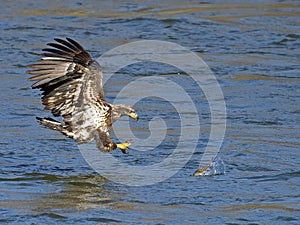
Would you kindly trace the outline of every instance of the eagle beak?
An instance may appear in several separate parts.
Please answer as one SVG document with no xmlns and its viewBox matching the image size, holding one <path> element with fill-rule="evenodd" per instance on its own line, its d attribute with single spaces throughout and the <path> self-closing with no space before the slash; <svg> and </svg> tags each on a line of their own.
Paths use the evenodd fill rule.
<svg viewBox="0 0 300 225">
<path fill-rule="evenodd" d="M 139 119 L 137 114 L 134 112 L 130 113 L 129 116 L 135 120 L 138 120 Z"/>
</svg>

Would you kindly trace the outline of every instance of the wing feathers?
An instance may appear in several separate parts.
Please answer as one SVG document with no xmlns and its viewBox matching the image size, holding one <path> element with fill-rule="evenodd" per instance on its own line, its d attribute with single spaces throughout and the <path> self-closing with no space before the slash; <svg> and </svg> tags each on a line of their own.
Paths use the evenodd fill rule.
<svg viewBox="0 0 300 225">
<path fill-rule="evenodd" d="M 54 116 L 61 116 L 66 126 L 70 126 L 74 134 L 74 139 L 80 143 L 94 139 L 94 134 L 97 129 L 107 132 L 111 124 L 107 123 L 111 110 L 103 98 L 102 77 L 101 67 L 97 62 L 93 61 L 91 57 L 81 45 L 75 41 L 69 38 L 63 39 L 55 38 L 55 42 L 47 44 L 49 47 L 43 49 L 42 57 L 36 64 L 28 65 L 29 70 L 26 73 L 33 75 L 28 81 L 35 81 L 31 88 L 39 88 L 42 92 L 42 103 L 46 110 L 50 110 Z"/>
<path fill-rule="evenodd" d="M 79 49 L 76 47 L 71 43 L 70 43 L 68 39 L 70 38 L 66 38 L 68 41 L 61 39 L 57 38 L 53 39 L 58 42 L 59 43 L 60 43 L 70 49 L 74 51 L 78 51 Z"/>
<path fill-rule="evenodd" d="M 57 49 L 59 49 L 65 52 L 72 53 L 73 51 L 73 50 L 67 47 L 66 47 L 63 45 L 56 43 L 48 43 L 47 45 Z"/>
<path fill-rule="evenodd" d="M 77 42 L 72 39 L 67 37 L 66 39 L 71 43 L 74 45 L 72 46 L 75 46 L 78 50 L 83 51 L 84 51 L 84 48 Z"/>
<path fill-rule="evenodd" d="M 75 54 L 71 52 L 65 52 L 60 50 L 49 48 L 46 48 L 42 49 L 43 51 L 48 52 L 50 53 L 44 53 L 44 56 L 49 57 L 63 57 L 65 59 L 73 60 L 73 59 L 76 54 L 75 52 Z"/>
</svg>

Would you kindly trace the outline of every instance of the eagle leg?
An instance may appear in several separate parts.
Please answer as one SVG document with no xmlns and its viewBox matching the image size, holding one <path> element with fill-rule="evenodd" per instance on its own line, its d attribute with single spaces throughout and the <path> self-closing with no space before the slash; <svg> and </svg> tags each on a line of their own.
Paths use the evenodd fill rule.
<svg viewBox="0 0 300 225">
<path fill-rule="evenodd" d="M 102 150 L 109 152 L 117 148 L 121 149 L 122 153 L 126 154 L 126 149 L 132 144 L 128 141 L 129 142 L 119 143 L 117 144 L 115 143 L 111 140 L 108 132 L 104 132 L 98 129 L 98 135 L 95 135 L 95 138 L 97 147 L 100 151 L 104 151 Z"/>
</svg>

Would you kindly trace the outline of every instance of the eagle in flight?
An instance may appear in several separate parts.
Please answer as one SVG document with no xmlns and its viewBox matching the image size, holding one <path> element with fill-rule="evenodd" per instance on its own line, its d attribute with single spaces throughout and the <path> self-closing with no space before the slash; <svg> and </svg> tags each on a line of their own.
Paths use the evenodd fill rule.
<svg viewBox="0 0 300 225">
<path fill-rule="evenodd" d="M 29 81 L 35 81 L 31 88 L 39 88 L 42 92 L 42 103 L 46 110 L 50 110 L 54 117 L 62 116 L 62 123 L 51 118 L 37 118 L 41 123 L 48 128 L 59 131 L 66 136 L 74 139 L 78 144 L 87 143 L 95 140 L 97 146 L 100 150 L 109 151 L 119 147 L 125 154 L 128 146 L 130 146 L 130 142 L 118 143 L 114 143 L 111 139 L 108 132 L 113 123 L 123 115 L 127 115 L 136 120 L 138 119 L 136 112 L 131 106 L 123 104 L 111 104 L 104 100 L 104 95 L 102 83 L 103 74 L 100 66 L 79 43 L 70 38 L 66 38 L 65 40 L 56 38 L 55 42 L 46 44 L 51 47 L 43 49 L 42 57 L 36 64 L 28 65 L 30 69 L 26 72 L 35 76 L 29 78 Z"/>
</svg>

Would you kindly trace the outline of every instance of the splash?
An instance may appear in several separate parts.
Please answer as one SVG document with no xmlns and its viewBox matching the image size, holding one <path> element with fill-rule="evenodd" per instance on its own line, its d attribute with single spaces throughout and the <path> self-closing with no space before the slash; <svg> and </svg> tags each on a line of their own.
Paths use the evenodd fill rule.
<svg viewBox="0 0 300 225">
<path fill-rule="evenodd" d="M 223 160 L 218 157 L 217 157 L 213 159 L 212 160 L 207 166 L 199 168 L 199 169 L 194 172 L 193 176 L 207 176 L 224 175 L 225 173 L 225 165 L 223 161 Z"/>
</svg>

